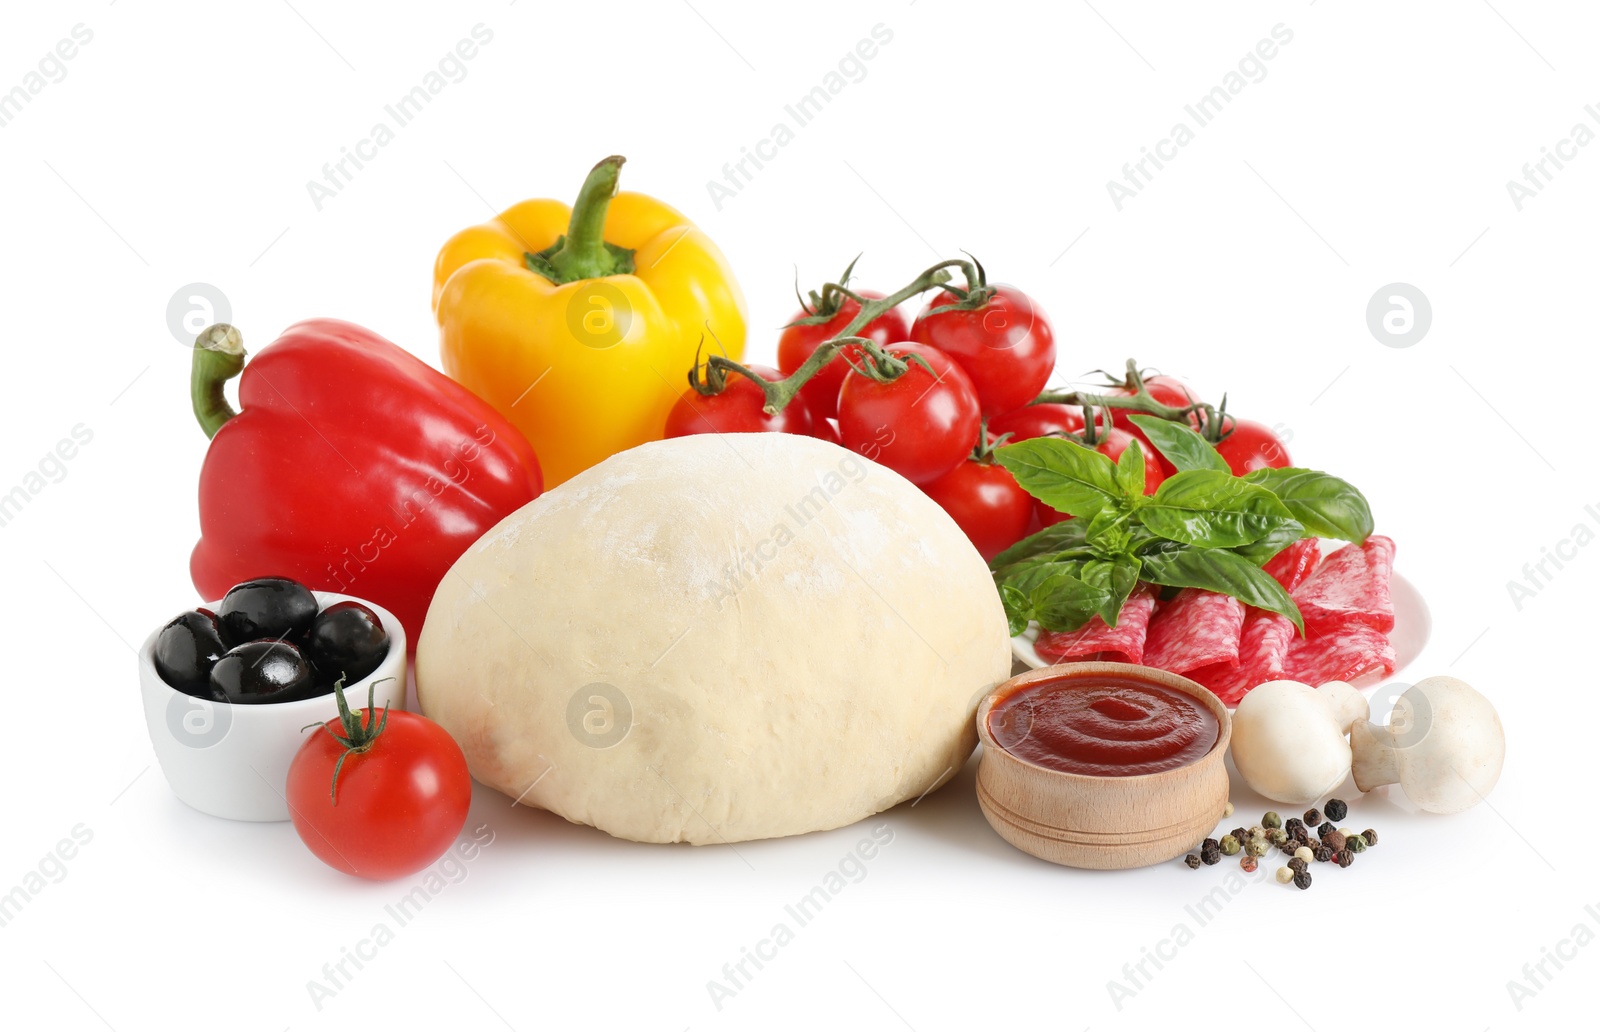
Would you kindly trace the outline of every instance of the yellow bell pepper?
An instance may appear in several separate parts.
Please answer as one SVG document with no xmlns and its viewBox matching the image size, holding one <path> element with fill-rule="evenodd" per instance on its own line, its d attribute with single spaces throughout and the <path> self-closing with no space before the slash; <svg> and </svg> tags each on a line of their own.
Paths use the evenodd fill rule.
<svg viewBox="0 0 1600 1032">
<path fill-rule="evenodd" d="M 685 388 L 699 348 L 741 358 L 746 336 L 745 300 L 724 258 L 713 242 L 678 211 L 648 196 L 615 190 L 623 157 L 612 156 L 593 167 L 573 207 L 541 198 L 517 203 L 490 222 L 460 231 L 443 246 L 435 263 L 433 305 L 440 330 L 443 370 L 498 410 L 528 438 L 538 456 L 547 487 L 557 485 L 612 454 L 661 437 L 667 412 Z"/>
</svg>

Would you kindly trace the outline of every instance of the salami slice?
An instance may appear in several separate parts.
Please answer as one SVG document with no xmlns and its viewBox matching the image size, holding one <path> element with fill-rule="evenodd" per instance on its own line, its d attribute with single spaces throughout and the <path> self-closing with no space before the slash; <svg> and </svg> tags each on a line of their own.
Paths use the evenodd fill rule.
<svg viewBox="0 0 1600 1032">
<path fill-rule="evenodd" d="M 1294 623 L 1279 614 L 1250 608 L 1245 617 L 1241 631 L 1237 662 L 1233 664 L 1217 664 L 1190 672 L 1188 676 L 1208 688 L 1228 706 L 1237 706 L 1242 697 L 1259 684 L 1285 677 L 1285 664 L 1297 633 Z"/>
<path fill-rule="evenodd" d="M 1322 556 L 1318 538 L 1302 538 L 1283 549 L 1263 566 L 1263 570 L 1273 576 L 1287 591 L 1292 592 L 1311 576 Z"/>
<path fill-rule="evenodd" d="M 1311 638 L 1293 640 L 1283 671 L 1283 677 L 1314 686 L 1336 680 L 1351 681 L 1376 671 L 1388 676 L 1395 669 L 1395 652 L 1385 632 L 1366 624 L 1351 623 L 1341 627 L 1330 628 Z"/>
<path fill-rule="evenodd" d="M 1181 674 L 1215 665 L 1238 666 L 1244 607 L 1238 600 L 1223 594 L 1186 587 L 1170 601 L 1162 605 L 1150 622 L 1144 653 L 1144 664 Z"/>
<path fill-rule="evenodd" d="M 1034 646 L 1039 656 L 1052 663 L 1099 658 L 1111 661 L 1139 664 L 1143 662 L 1148 623 L 1155 604 L 1154 594 L 1142 585 L 1131 594 L 1118 615 L 1117 627 L 1110 627 L 1097 615 L 1079 630 L 1067 632 L 1041 631 Z"/>
<path fill-rule="evenodd" d="M 1394 627 L 1394 614 L 1389 588 L 1395 545 L 1390 538 L 1374 535 L 1361 545 L 1347 545 L 1326 558 L 1309 578 L 1291 593 L 1303 616 L 1309 638 L 1316 638 L 1323 632 L 1350 625 L 1363 625 L 1385 633 Z"/>
<path fill-rule="evenodd" d="M 1295 626 L 1287 617 L 1248 606 L 1241 630 L 1237 662 L 1212 665 L 1190 672 L 1188 676 L 1210 689 L 1227 705 L 1236 706 L 1246 693 L 1259 684 L 1284 677 L 1285 664 L 1292 644 L 1298 636 Z M 1310 577 L 1321 557 L 1321 550 L 1317 538 L 1304 538 L 1286 547 L 1263 566 L 1286 590 L 1291 592 Z"/>
</svg>

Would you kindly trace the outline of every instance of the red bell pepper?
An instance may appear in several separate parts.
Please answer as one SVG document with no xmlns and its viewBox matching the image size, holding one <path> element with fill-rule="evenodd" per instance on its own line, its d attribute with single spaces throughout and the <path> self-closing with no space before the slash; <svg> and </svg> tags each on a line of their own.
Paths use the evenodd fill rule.
<svg viewBox="0 0 1600 1032">
<path fill-rule="evenodd" d="M 201 473 L 198 503 L 202 535 L 191 556 L 191 576 L 202 597 L 215 600 L 237 583 L 258 576 L 288 576 L 312 588 L 352 594 L 386 607 L 401 620 L 413 650 L 434 591 L 455 560 L 487 529 L 541 493 L 543 477 L 528 441 L 488 404 L 409 353 L 363 327 L 336 320 L 310 320 L 294 325 L 246 364 L 239 332 L 226 324 L 210 327 L 195 344 L 191 388 L 195 415 L 212 440 Z M 238 375 L 240 412 L 228 405 L 222 387 Z"/>
</svg>

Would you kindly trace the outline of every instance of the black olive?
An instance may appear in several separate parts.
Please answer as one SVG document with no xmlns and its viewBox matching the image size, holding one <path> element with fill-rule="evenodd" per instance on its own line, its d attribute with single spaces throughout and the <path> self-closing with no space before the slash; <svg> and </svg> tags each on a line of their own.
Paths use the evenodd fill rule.
<svg viewBox="0 0 1600 1032">
<path fill-rule="evenodd" d="M 204 698 L 211 698 L 210 674 L 214 664 L 228 651 L 221 639 L 213 615 L 205 611 L 196 610 L 181 614 L 163 627 L 157 639 L 154 652 L 154 666 L 164 682 L 182 693 Z"/>
<path fill-rule="evenodd" d="M 355 601 L 342 601 L 332 605 L 317 615 L 306 637 L 304 651 L 317 670 L 319 681 L 329 687 L 342 676 L 347 686 L 368 676 L 379 667 L 388 652 L 389 639 L 378 616 L 367 606 Z"/>
<path fill-rule="evenodd" d="M 309 628 L 318 611 L 318 605 L 313 595 L 305 586 L 287 578 L 269 577 L 244 582 L 233 587 L 224 598 L 218 610 L 218 625 L 223 641 L 231 647 L 262 639 L 299 639 Z"/>
<path fill-rule="evenodd" d="M 236 704 L 259 704 L 292 701 L 316 695 L 312 667 L 297 646 L 286 641 L 262 640 L 242 644 L 233 648 L 216 663 L 211 670 L 210 686 L 213 699 Z"/>
</svg>

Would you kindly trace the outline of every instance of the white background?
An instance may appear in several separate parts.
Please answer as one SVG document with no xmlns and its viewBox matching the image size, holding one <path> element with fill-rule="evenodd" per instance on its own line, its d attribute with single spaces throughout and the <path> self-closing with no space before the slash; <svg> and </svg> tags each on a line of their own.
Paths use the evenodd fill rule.
<svg viewBox="0 0 1600 1032">
<path fill-rule="evenodd" d="M 0 491 L 11 489 L 79 422 L 94 438 L 0 535 L 6 619 L 0 892 L 19 882 L 79 823 L 94 838 L 0 934 L 0 1012 L 7 1027 L 268 1029 L 353 1027 L 604 1028 L 1163 1028 L 1248 1019 L 1268 1027 L 1572 1028 L 1595 999 L 1600 947 L 1584 946 L 1516 1009 L 1506 984 L 1583 924 L 1600 933 L 1593 876 L 1594 579 L 1600 548 L 1584 550 L 1518 610 L 1506 584 L 1593 516 L 1594 236 L 1600 146 L 1583 149 L 1518 211 L 1505 188 L 1600 102 L 1593 12 L 1555 4 L 1177 4 L 731 4 L 456 3 L 429 9 L 327 3 L 11 5 L 0 41 L 0 91 L 15 85 L 80 22 L 94 37 L 0 134 L 0 276 L 8 302 Z M 1136 356 L 1291 432 L 1295 459 L 1357 481 L 1433 609 L 1434 638 L 1406 679 L 1450 671 L 1494 699 L 1511 739 L 1505 775 L 1489 804 L 1450 819 L 1413 815 L 1398 790 L 1358 800 L 1349 823 L 1381 829 L 1381 846 L 1305 891 L 1252 884 L 1202 928 L 1188 912 L 1227 870 L 1178 865 L 1105 875 L 1050 867 L 1001 844 L 978 814 L 970 771 L 921 803 L 836 832 L 731 847 L 652 847 L 619 842 L 479 789 L 469 825 L 490 825 L 495 842 L 319 1012 L 306 984 L 372 930 L 410 883 L 362 884 L 320 866 L 286 825 L 237 825 L 188 810 L 163 783 L 143 726 L 130 644 L 196 600 L 187 573 L 204 439 L 187 409 L 187 354 L 166 326 L 167 301 L 186 283 L 214 284 L 254 349 L 300 318 L 333 315 L 364 324 L 436 362 L 428 283 L 435 250 L 450 233 L 526 196 L 570 196 L 593 161 L 615 151 L 630 157 L 623 184 L 675 203 L 723 247 L 749 296 L 752 357 L 768 357 L 792 306 L 791 280 L 818 283 L 863 251 L 858 282 L 891 289 L 962 247 L 1042 301 L 1056 324 L 1062 379 Z M 854 883 L 719 1012 L 705 989 L 879 821 L 895 836 Z M 305 189 L 480 22 L 494 38 L 434 102 L 319 212 Z M 1120 212 L 1105 188 L 1281 22 L 1294 39 Z M 720 211 L 706 189 L 881 22 L 894 35 L 851 84 Z M 1434 324 L 1415 347 L 1385 347 L 1366 328 L 1368 298 L 1396 280 L 1426 292 Z M 1106 986 L 1183 922 L 1195 938 L 1118 1009 Z M 1236 790 L 1243 817 L 1262 806 Z"/>
</svg>

